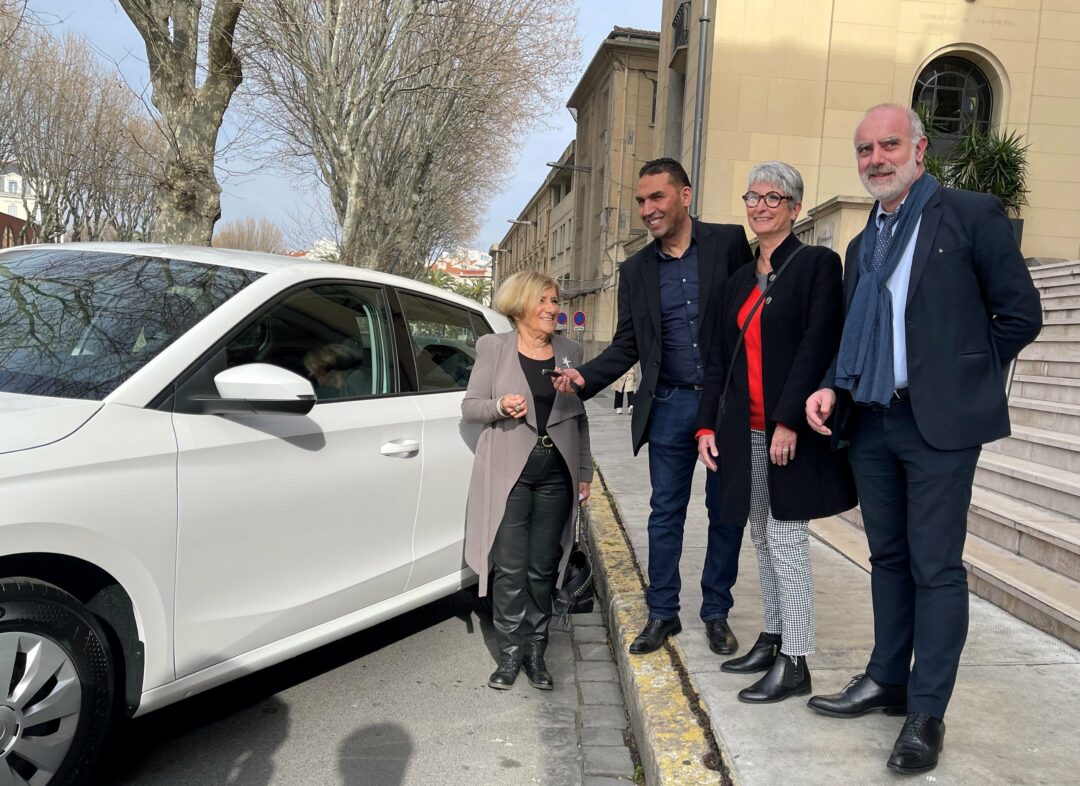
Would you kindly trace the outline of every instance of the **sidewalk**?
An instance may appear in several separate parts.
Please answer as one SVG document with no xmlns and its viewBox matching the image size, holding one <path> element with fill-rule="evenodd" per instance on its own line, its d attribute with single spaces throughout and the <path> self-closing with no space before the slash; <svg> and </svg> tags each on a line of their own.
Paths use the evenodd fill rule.
<svg viewBox="0 0 1080 786">
<path fill-rule="evenodd" d="M 734 783 L 744 786 L 771 786 L 775 784 L 891 784 L 920 782 L 942 784 L 1080 784 L 1080 754 L 1075 737 L 1080 724 L 1080 652 L 1022 622 L 985 601 L 972 595 L 968 640 L 946 722 L 945 748 L 938 768 L 923 776 L 904 777 L 888 771 L 884 766 L 903 719 L 876 713 L 848 721 L 821 716 L 805 707 L 805 697 L 795 697 L 769 706 L 738 703 L 735 693 L 758 678 L 723 673 L 719 668 L 722 658 L 710 653 L 698 613 L 707 524 L 703 487 L 704 468 L 699 464 L 687 521 L 682 562 L 682 631 L 673 646 L 700 698 Z M 808 659 L 816 694 L 836 692 L 864 668 L 873 639 L 869 573 L 852 559 L 865 563 L 865 541 L 847 536 L 848 558 L 816 538 L 810 542 L 815 582 L 817 653 Z M 628 416 L 614 414 L 611 395 L 603 394 L 588 402 L 593 454 L 634 553 L 644 572 L 648 557 L 647 527 L 649 490 L 647 448 L 635 459 L 631 453 Z M 730 623 L 740 642 L 740 654 L 752 645 L 763 625 L 754 548 L 746 532 Z M 614 647 L 645 621 L 640 608 L 617 629 L 619 614 L 608 615 Z M 632 715 L 638 681 L 626 675 L 643 665 L 623 652 L 617 654 Z M 643 762 L 674 751 L 654 751 L 648 712 L 636 730 Z M 677 681 L 670 680 L 670 702 L 686 703 Z M 813 523 L 816 531 L 835 527 L 828 521 Z M 604 544 L 600 543 L 597 563 L 605 564 Z"/>
</svg>

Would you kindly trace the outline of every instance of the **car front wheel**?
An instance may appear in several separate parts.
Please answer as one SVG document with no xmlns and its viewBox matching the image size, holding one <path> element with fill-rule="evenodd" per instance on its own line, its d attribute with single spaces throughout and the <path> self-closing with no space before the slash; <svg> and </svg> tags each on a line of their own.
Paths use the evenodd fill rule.
<svg viewBox="0 0 1080 786">
<path fill-rule="evenodd" d="M 74 597 L 51 584 L 24 578 L 0 579 L 0 784 L 27 784 L 31 786 L 63 786 L 87 782 L 90 769 L 104 740 L 111 714 L 114 678 L 109 647 L 100 625 Z"/>
</svg>

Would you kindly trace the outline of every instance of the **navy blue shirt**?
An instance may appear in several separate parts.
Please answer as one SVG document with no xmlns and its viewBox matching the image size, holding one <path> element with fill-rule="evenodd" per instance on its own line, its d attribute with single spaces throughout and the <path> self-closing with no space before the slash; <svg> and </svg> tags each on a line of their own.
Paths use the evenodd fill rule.
<svg viewBox="0 0 1080 786">
<path fill-rule="evenodd" d="M 698 342 L 700 322 L 698 252 L 696 240 L 692 235 L 690 245 L 681 258 L 673 257 L 663 253 L 657 240 L 659 268 L 662 358 L 657 381 L 663 385 L 701 385 L 704 381 L 703 359 Z"/>
</svg>

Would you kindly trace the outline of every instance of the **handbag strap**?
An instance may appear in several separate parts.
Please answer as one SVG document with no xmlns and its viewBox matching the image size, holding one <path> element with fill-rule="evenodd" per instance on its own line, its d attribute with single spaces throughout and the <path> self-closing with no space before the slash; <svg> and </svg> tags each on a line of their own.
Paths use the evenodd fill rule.
<svg viewBox="0 0 1080 786">
<path fill-rule="evenodd" d="M 789 268 L 797 255 L 805 249 L 806 245 L 801 245 L 795 249 L 781 268 L 774 273 L 750 311 L 740 331 L 726 372 L 718 407 L 717 424 L 722 420 L 728 391 L 738 353 L 742 345 L 747 331 L 752 322 L 757 311 L 762 305 L 771 289 L 779 279 L 783 272 Z"/>
</svg>

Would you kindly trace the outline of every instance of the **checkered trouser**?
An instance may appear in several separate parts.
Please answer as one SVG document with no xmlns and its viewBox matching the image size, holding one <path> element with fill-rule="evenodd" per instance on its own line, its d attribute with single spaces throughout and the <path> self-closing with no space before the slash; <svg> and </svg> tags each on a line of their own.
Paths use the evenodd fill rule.
<svg viewBox="0 0 1080 786">
<path fill-rule="evenodd" d="M 808 655 L 814 651 L 815 640 L 814 625 L 813 582 L 808 539 L 808 521 L 779 521 L 771 513 L 767 475 L 769 459 L 765 432 L 751 429 L 752 488 L 749 519 L 752 538 L 756 551 L 764 609 L 765 631 L 782 636 L 782 652 L 790 656 Z"/>
</svg>

